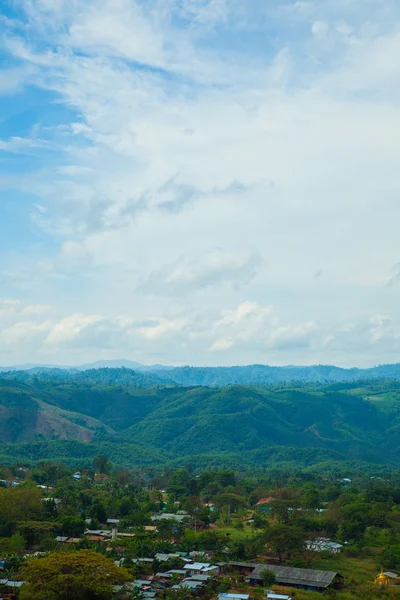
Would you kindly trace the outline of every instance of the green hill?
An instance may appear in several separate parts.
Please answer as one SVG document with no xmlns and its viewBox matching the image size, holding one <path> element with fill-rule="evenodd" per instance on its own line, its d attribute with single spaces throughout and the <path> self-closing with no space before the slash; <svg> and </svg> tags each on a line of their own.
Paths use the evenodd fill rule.
<svg viewBox="0 0 400 600">
<path fill-rule="evenodd" d="M 297 465 L 303 467 L 348 464 L 400 467 L 400 384 L 395 381 L 378 381 L 325 384 L 283 384 L 279 386 L 257 387 L 235 385 L 222 387 L 188 387 L 153 385 L 141 388 L 128 376 L 126 384 L 112 384 L 118 374 L 107 373 L 102 369 L 82 378 L 82 373 L 65 378 L 53 373 L 54 377 L 0 377 L 0 456 L 19 458 L 60 458 L 73 461 L 88 461 L 102 451 L 118 464 L 165 463 L 183 464 L 186 460 L 198 464 L 251 465 L 262 467 Z"/>
</svg>

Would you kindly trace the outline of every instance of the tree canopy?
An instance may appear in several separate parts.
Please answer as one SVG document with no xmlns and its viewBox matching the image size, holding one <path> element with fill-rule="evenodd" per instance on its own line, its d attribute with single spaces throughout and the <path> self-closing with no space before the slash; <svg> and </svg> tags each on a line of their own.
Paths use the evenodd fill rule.
<svg viewBox="0 0 400 600">
<path fill-rule="evenodd" d="M 112 560 L 90 550 L 79 550 L 81 551 L 54 553 L 42 558 L 31 558 L 25 561 L 20 570 L 20 574 L 26 583 L 21 589 L 20 600 L 81 600 L 110 597 L 115 584 L 123 584 L 130 579 L 129 573 L 124 569 L 116 566 Z"/>
</svg>

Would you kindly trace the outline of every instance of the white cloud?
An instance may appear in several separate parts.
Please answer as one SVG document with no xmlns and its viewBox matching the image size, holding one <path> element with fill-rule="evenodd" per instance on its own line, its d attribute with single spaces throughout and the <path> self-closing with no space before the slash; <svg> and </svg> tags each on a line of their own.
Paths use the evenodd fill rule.
<svg viewBox="0 0 400 600">
<path fill-rule="evenodd" d="M 329 31 L 329 25 L 324 21 L 315 21 L 312 25 L 312 33 L 315 38 L 320 39 L 325 39 Z"/>
<path fill-rule="evenodd" d="M 155 320 L 148 325 L 139 327 L 138 332 L 139 335 L 149 340 L 153 341 L 165 337 L 169 337 L 174 334 L 181 332 L 187 323 L 187 319 L 183 318 L 167 319 L 169 318 L 160 318 L 162 319 Z"/>
<path fill-rule="evenodd" d="M 75 340 L 82 332 L 93 324 L 97 324 L 102 320 L 100 316 L 94 315 L 82 315 L 76 314 L 64 318 L 52 327 L 45 341 L 50 344 L 58 345 Z"/>
<path fill-rule="evenodd" d="M 7 140 L 0 140 L 0 150 L 12 153 L 18 153 L 27 152 L 31 150 L 44 148 L 46 144 L 43 140 L 36 139 L 30 138 L 23 138 L 15 136 Z"/>
<path fill-rule="evenodd" d="M 40 208 L 31 209 L 36 239 L 29 252 L 17 248 L 0 259 L 7 266 L 6 293 L 20 291 L 30 305 L 54 306 L 42 351 L 65 355 L 65 344 L 74 355 L 124 350 L 132 358 L 141 359 L 137 352 L 165 361 L 206 362 L 220 357 L 227 362 L 265 361 L 298 362 L 380 362 L 395 355 L 400 314 L 394 284 L 398 271 L 389 272 L 397 257 L 400 183 L 398 177 L 399 148 L 393 132 L 400 128 L 399 5 L 395 0 L 357 2 L 326 0 L 302 2 L 206 0 L 132 2 L 128 0 L 77 1 L 24 0 L 26 23 L 7 23 L 4 43 L 14 61 L 59 108 L 67 108 L 56 127 L 40 128 L 24 138 L 19 132 L 0 143 L 4 151 L 44 157 L 21 173 L 0 178 L 2 188 L 16 188 Z M 373 324 L 368 319 L 377 314 L 390 315 L 391 323 Z M 2 306 L 0 310 L 17 314 L 19 309 Z"/>
<path fill-rule="evenodd" d="M 22 321 L 5 328 L 1 332 L 1 341 L 6 346 L 5 350 L 7 353 L 7 346 L 26 344 L 35 344 L 41 342 L 44 334 L 48 331 L 51 322 L 42 322 Z M 30 346 L 32 350 L 34 346 Z"/>
<path fill-rule="evenodd" d="M 222 283 L 226 283 L 235 286 L 241 286 L 250 282 L 256 273 L 262 261 L 258 253 L 250 250 L 235 252 L 220 249 L 216 249 L 197 257 L 181 256 L 173 265 L 165 265 L 149 274 L 147 280 L 138 288 L 152 293 L 171 294 L 178 294 L 185 293 Z"/>
<path fill-rule="evenodd" d="M 253 302 L 245 302 L 232 310 L 226 310 L 222 312 L 222 318 L 214 324 L 214 331 L 218 338 L 212 344 L 210 349 L 219 351 L 229 349 L 235 345 L 243 347 L 278 350 L 293 347 L 305 347 L 310 346 L 314 335 L 318 330 L 317 324 L 309 322 L 292 325 L 282 323 L 273 306 L 262 306 Z"/>
</svg>

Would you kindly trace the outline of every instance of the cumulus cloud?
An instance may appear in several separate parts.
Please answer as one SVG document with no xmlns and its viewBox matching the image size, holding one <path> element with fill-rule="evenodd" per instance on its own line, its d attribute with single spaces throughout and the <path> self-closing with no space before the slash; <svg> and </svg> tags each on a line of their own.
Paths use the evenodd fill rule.
<svg viewBox="0 0 400 600">
<path fill-rule="evenodd" d="M 197 257 L 181 256 L 173 265 L 165 265 L 152 272 L 139 288 L 147 292 L 176 295 L 189 292 L 222 283 L 230 284 L 236 287 L 249 283 L 256 273 L 262 262 L 261 256 L 257 252 L 250 250 L 245 250 L 235 252 L 222 249 L 216 249 Z"/>
<path fill-rule="evenodd" d="M 350 365 L 355 352 L 366 361 L 371 350 L 383 352 L 386 359 L 394 358 L 400 349 L 400 321 L 384 314 L 365 315 L 356 322 L 349 322 L 335 329 L 326 322 L 304 321 L 288 321 L 272 306 L 246 301 L 234 307 L 217 311 L 199 308 L 195 314 L 188 311 L 140 320 L 128 315 L 113 317 L 96 314 L 71 314 L 61 317 L 52 311 L 26 306 L 22 303 L 10 301 L 2 303 L 8 308 L 0 316 L 0 359 L 4 364 L 17 355 L 28 363 L 34 349 L 35 357 L 66 364 L 76 364 L 84 362 L 86 357 L 94 358 L 99 355 L 113 358 L 123 354 L 138 356 L 146 363 L 168 352 L 175 364 L 189 364 L 187 352 L 195 350 L 197 361 L 202 364 L 239 364 L 256 362 L 256 357 L 263 356 L 265 361 L 284 365 L 299 354 L 310 357 L 304 360 L 307 365 L 316 362 L 312 357 L 326 357 L 322 362 L 328 362 L 340 355 L 342 364 Z M 19 350 L 24 343 L 24 354 Z"/>
<path fill-rule="evenodd" d="M 343 0 L 274 1 L 206 0 L 132 2 L 128 0 L 23 0 L 17 19 L 5 22 L 4 46 L 9 66 L 0 77 L 0 90 L 20 90 L 22 72 L 56 111 L 52 124 L 5 137 L 0 147 L 8 165 L 23 153 L 23 166 L 0 174 L 0 188 L 25 199 L 17 216 L 29 241 L 12 240 L 10 253 L 0 247 L 0 265 L 8 265 L 3 293 L 21 292 L 31 306 L 54 305 L 54 314 L 20 316 L 21 308 L 0 306 L 17 320 L 6 324 L 8 349 L 23 324 L 42 340 L 41 351 L 65 356 L 66 345 L 75 356 L 124 348 L 128 358 L 142 359 L 141 353 L 165 362 L 249 361 L 318 362 L 380 362 L 397 348 L 397 326 L 400 316 L 395 289 L 399 269 L 393 269 L 390 286 L 382 286 L 382 273 L 387 273 L 398 240 L 399 150 L 392 132 L 400 127 L 399 6 L 397 0 L 354 2 Z M 372 324 L 370 317 L 390 314 L 391 323 Z M 33 219 L 26 225 L 24 207 Z"/>
<path fill-rule="evenodd" d="M 223 311 L 221 319 L 214 324 L 214 331 L 217 337 L 209 349 L 219 351 L 229 349 L 235 345 L 257 347 L 261 349 L 283 349 L 289 347 L 299 347 L 311 345 L 312 335 L 318 328 L 315 323 L 309 322 L 292 325 L 282 323 L 273 306 L 262 306 L 253 302 L 244 302 L 235 309 Z"/>
</svg>

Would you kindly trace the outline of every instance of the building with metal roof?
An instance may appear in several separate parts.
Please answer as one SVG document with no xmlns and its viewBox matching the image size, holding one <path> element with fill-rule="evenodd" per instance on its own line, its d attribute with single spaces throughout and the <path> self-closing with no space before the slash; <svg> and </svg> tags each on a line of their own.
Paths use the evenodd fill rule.
<svg viewBox="0 0 400 600">
<path fill-rule="evenodd" d="M 221 593 L 219 594 L 218 595 L 218 600 L 249 600 L 250 596 L 248 594 L 228 593 Z"/>
<path fill-rule="evenodd" d="M 261 564 L 258 564 L 248 577 L 249 582 L 254 585 L 259 585 L 262 580 L 262 574 L 265 569 L 272 571 L 275 575 L 277 584 L 312 591 L 323 591 L 330 587 L 337 589 L 341 589 L 343 585 L 343 577 L 336 572 L 282 566 Z"/>
</svg>

